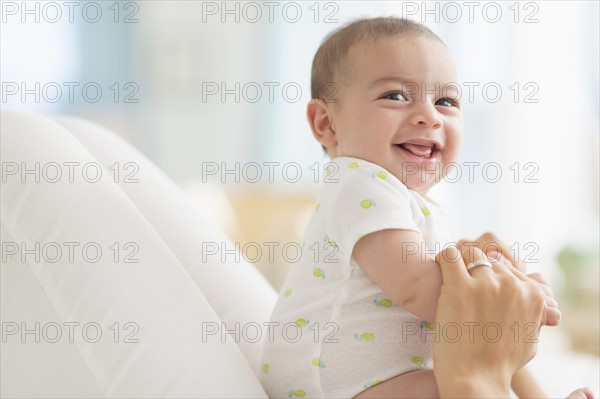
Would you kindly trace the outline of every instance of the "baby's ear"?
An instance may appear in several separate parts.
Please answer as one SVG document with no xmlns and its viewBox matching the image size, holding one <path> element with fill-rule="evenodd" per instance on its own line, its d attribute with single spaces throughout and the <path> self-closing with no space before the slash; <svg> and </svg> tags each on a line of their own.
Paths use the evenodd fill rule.
<svg viewBox="0 0 600 399">
<path fill-rule="evenodd" d="M 307 118 L 315 139 L 323 146 L 328 149 L 331 149 L 337 146 L 337 141 L 335 129 L 332 118 L 332 105 L 325 102 L 319 99 L 312 99 L 307 106 Z"/>
</svg>

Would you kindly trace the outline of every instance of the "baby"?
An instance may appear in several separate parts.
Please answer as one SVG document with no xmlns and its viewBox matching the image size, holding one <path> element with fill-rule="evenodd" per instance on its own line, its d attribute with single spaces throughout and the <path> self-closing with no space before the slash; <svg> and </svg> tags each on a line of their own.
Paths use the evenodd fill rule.
<svg viewBox="0 0 600 399">
<path fill-rule="evenodd" d="M 305 234 L 303 254 L 288 276 L 271 318 L 283 331 L 264 344 L 260 379 L 270 397 L 328 397 L 341 398 L 364 397 L 436 397 L 438 393 L 432 367 L 432 344 L 434 339 L 436 310 L 441 283 L 441 272 L 433 257 L 446 243 L 454 241 L 440 208 L 426 197 L 427 192 L 449 172 L 449 165 L 458 161 L 463 131 L 463 122 L 454 63 L 444 43 L 425 26 L 404 19 L 377 18 L 356 21 L 327 37 L 315 56 L 312 69 L 313 100 L 308 104 L 307 115 L 314 136 L 327 151 L 332 160 Z M 523 368 L 513 379 L 513 388 L 519 397 L 544 397 L 543 393 Z"/>
</svg>

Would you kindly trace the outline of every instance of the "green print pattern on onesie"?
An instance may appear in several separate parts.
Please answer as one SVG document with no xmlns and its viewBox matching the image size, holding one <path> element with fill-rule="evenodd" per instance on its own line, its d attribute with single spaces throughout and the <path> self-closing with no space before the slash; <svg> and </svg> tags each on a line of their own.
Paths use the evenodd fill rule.
<svg viewBox="0 0 600 399">
<path fill-rule="evenodd" d="M 413 356 L 412 358 L 411 356 L 411 361 L 414 365 L 422 367 L 428 366 L 426 361 L 423 357 L 417 356 Z"/>
<path fill-rule="evenodd" d="M 365 333 L 358 334 L 356 333 L 353 335 L 356 340 L 364 342 L 371 342 L 375 340 L 375 336 L 373 333 L 369 332 L 365 332 Z"/>
<path fill-rule="evenodd" d="M 288 392 L 288 397 L 290 398 L 294 398 L 294 397 L 298 398 L 302 398 L 306 397 L 306 393 L 304 390 L 300 389 L 296 389 Z"/>
<path fill-rule="evenodd" d="M 374 172 L 373 171 L 372 177 L 382 179 L 380 180 L 384 180 L 386 179 L 388 175 L 386 171 L 380 170 L 382 171 Z"/>
<path fill-rule="evenodd" d="M 324 238 L 325 243 L 329 246 L 334 247 L 332 248 L 337 248 L 337 243 L 327 235 Z"/>
<path fill-rule="evenodd" d="M 360 204 L 361 208 L 366 209 L 372 208 L 372 207 L 376 205 L 376 204 L 373 200 L 369 199 L 365 199 L 361 201 L 360 200 Z"/>
<path fill-rule="evenodd" d="M 295 325 L 300 328 L 301 328 L 307 325 L 309 321 L 310 320 L 307 320 L 302 318 L 295 320 Z"/>
<path fill-rule="evenodd" d="M 420 324 L 420 328 L 423 329 L 430 330 L 428 331 L 433 331 L 437 328 L 436 327 L 435 323 L 423 320 Z"/>
<path fill-rule="evenodd" d="M 322 269 L 318 268 L 314 268 L 312 274 L 314 277 L 319 278 L 325 278 L 325 274 Z"/>
<path fill-rule="evenodd" d="M 392 301 L 388 298 L 383 298 L 379 300 L 375 299 L 374 302 L 374 304 L 379 307 L 388 308 L 392 306 Z"/>
</svg>

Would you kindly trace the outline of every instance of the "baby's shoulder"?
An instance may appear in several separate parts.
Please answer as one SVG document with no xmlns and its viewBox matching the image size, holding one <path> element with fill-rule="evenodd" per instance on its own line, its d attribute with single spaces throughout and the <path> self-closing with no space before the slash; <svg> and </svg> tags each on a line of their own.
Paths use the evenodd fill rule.
<svg viewBox="0 0 600 399">
<path fill-rule="evenodd" d="M 383 167 L 374 163 L 357 158 L 349 157 L 338 157 L 333 159 L 325 165 L 325 176 L 323 180 L 323 189 L 331 188 L 339 190 L 349 187 L 359 187 L 366 190 L 370 185 L 374 187 L 387 186 L 396 190 L 408 193 L 408 188 L 395 176 Z"/>
</svg>

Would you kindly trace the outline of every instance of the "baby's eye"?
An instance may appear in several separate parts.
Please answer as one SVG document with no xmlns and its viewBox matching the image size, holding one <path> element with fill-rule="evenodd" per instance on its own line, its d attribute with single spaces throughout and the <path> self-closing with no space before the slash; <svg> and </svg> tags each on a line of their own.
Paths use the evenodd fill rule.
<svg viewBox="0 0 600 399">
<path fill-rule="evenodd" d="M 408 101 L 408 100 L 407 96 L 403 93 L 398 91 L 393 91 L 395 92 L 390 92 L 386 94 L 381 98 L 386 99 L 397 101 Z"/>
<path fill-rule="evenodd" d="M 453 107 L 453 106 L 457 107 L 458 105 L 458 101 L 448 98 L 441 98 L 443 99 L 439 99 L 435 104 L 436 105 L 441 105 L 447 107 Z"/>
</svg>

